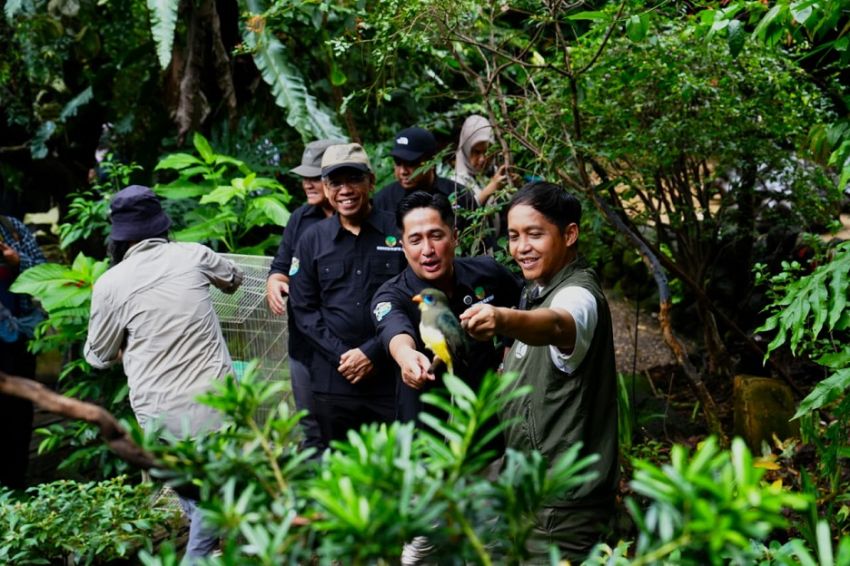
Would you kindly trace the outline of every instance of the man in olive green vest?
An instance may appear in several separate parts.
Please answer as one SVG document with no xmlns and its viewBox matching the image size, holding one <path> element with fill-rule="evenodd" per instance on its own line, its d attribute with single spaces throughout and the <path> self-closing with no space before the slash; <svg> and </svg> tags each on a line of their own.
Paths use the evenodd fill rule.
<svg viewBox="0 0 850 566">
<path fill-rule="evenodd" d="M 461 315 L 462 326 L 476 339 L 489 339 L 496 334 L 516 339 L 504 361 L 504 371 L 520 374 L 513 387 L 532 385 L 532 393 L 509 403 L 501 418 L 516 419 L 517 424 L 506 431 L 507 446 L 520 451 L 538 450 L 551 465 L 572 446 L 582 442 L 581 455 L 598 454 L 599 458 L 590 468 L 596 476 L 542 509 L 528 546 L 531 564 L 549 564 L 548 547 L 556 544 L 564 558 L 579 564 L 597 542 L 604 540 L 613 518 L 618 476 L 618 455 L 616 377 L 611 316 L 596 275 L 576 252 L 581 211 L 580 202 L 556 185 L 538 182 L 524 186 L 511 200 L 508 210 L 509 252 L 521 268 L 527 283 L 520 310 L 476 304 Z"/>
</svg>

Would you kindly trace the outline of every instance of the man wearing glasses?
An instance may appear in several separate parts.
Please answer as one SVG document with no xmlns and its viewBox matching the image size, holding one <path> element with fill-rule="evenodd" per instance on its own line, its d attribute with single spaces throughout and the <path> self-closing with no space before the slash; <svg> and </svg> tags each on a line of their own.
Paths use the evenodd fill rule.
<svg viewBox="0 0 850 566">
<path fill-rule="evenodd" d="M 477 202 L 471 192 L 463 185 L 437 175 L 436 167 L 432 165 L 417 175 L 416 171 L 433 158 L 437 152 L 437 142 L 432 133 L 420 127 L 411 127 L 402 130 L 396 135 L 393 148 L 390 154 L 394 161 L 394 174 L 396 181 L 382 188 L 374 197 L 374 204 L 376 208 L 394 213 L 398 204 L 404 196 L 418 190 L 430 193 L 441 193 L 449 199 L 454 209 L 474 210 L 477 206 Z M 463 229 L 462 216 L 458 216 L 458 228 Z"/>
<path fill-rule="evenodd" d="M 316 414 L 325 446 L 331 440 L 344 439 L 347 431 L 371 422 L 390 422 L 395 416 L 395 383 L 389 361 L 372 325 L 370 314 L 370 298 L 382 283 L 402 271 L 406 264 L 393 214 L 373 208 L 370 198 L 375 179 L 368 156 L 359 144 L 329 146 L 322 159 L 322 175 L 326 196 L 337 213 L 307 229 L 299 240 L 289 271 L 289 290 L 295 323 L 314 349 L 310 369 Z"/>
</svg>

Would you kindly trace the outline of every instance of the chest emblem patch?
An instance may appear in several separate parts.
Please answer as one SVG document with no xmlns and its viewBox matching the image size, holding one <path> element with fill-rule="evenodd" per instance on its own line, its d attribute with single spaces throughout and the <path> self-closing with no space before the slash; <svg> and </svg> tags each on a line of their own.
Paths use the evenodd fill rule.
<svg viewBox="0 0 850 566">
<path fill-rule="evenodd" d="M 291 277 L 297 274 L 300 269 L 300 262 L 299 258 L 295 257 L 293 257 L 291 265 L 289 271 L 288 275 Z"/>
<path fill-rule="evenodd" d="M 526 353 L 528 348 L 527 344 L 521 342 L 517 342 L 515 350 L 515 354 L 514 354 L 517 359 L 520 359 L 524 357 Z"/>
<path fill-rule="evenodd" d="M 392 310 L 392 304 L 389 302 L 380 302 L 374 307 L 373 313 L 379 323 L 382 319 Z"/>
</svg>

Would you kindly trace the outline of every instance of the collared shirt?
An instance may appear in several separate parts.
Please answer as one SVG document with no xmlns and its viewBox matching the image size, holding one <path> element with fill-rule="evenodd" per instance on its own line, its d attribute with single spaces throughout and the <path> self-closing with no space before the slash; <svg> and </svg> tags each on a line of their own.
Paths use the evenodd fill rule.
<svg viewBox="0 0 850 566">
<path fill-rule="evenodd" d="M 289 276 L 296 244 L 301 235 L 310 227 L 327 218 L 322 207 L 306 204 L 293 211 L 285 229 L 276 255 L 270 267 L 269 275 L 279 273 Z M 311 348 L 309 342 L 298 330 L 294 322 L 294 316 L 289 301 L 287 301 L 288 331 L 288 350 L 290 358 L 309 363 Z"/>
<path fill-rule="evenodd" d="M 9 310 L 13 316 L 21 316 L 32 312 L 34 308 L 29 295 L 16 294 L 9 292 L 8 288 L 19 274 L 36 265 L 47 262 L 32 233 L 25 224 L 15 218 L 6 216 L 15 233 L 10 232 L 0 221 L 0 240 L 15 250 L 19 257 L 20 263 L 16 268 L 0 262 L 0 299 Z"/>
<path fill-rule="evenodd" d="M 455 210 L 461 208 L 468 211 L 475 210 L 478 206 L 477 201 L 471 191 L 462 185 L 448 179 L 437 176 L 431 187 L 410 189 L 406 189 L 397 181 L 385 186 L 374 195 L 373 203 L 376 208 L 389 212 L 395 215 L 397 206 L 403 197 L 417 190 L 423 190 L 432 194 L 438 192 L 447 197 Z M 458 215 L 457 220 L 457 226 L 461 231 L 467 222 Z"/>
<path fill-rule="evenodd" d="M 454 259 L 454 291 L 449 299 L 451 311 L 457 316 L 474 304 L 483 303 L 506 307 L 517 306 L 522 286 L 520 280 L 504 267 L 490 257 L 474 257 Z M 433 359 L 433 354 L 425 348 L 418 329 L 421 316 L 418 306 L 411 298 L 432 284 L 417 277 L 409 266 L 402 273 L 383 284 L 372 299 L 372 318 L 383 346 L 388 351 L 390 341 L 399 334 L 406 334 L 414 338 L 417 350 Z M 454 370 L 476 391 L 487 371 L 497 369 L 502 360 L 502 346 L 491 341 L 476 341 L 469 338 L 469 357 Z M 421 411 L 420 392 L 402 383 L 400 369 L 397 364 L 393 364 L 394 374 L 399 385 L 399 419 L 412 420 Z M 426 389 L 433 387 L 436 382 L 430 382 Z"/>
<path fill-rule="evenodd" d="M 362 224 L 358 236 L 343 228 L 337 215 L 320 222 L 306 231 L 298 241 L 290 272 L 290 299 L 297 326 L 310 342 L 314 350 L 311 363 L 311 384 L 315 392 L 349 395 L 392 395 L 396 386 L 387 371 L 387 359 L 370 319 L 370 299 L 381 283 L 400 272 L 406 264 L 393 215 L 373 208 Z M 352 386 L 337 370 L 342 353 L 357 347 L 375 364 L 376 372 Z"/>
<path fill-rule="evenodd" d="M 122 261 L 110 269 L 94 284 L 88 333 L 84 349 L 86 360 L 96 368 L 106 368 L 121 359 L 130 389 L 130 401 L 137 418 L 142 425 L 160 422 L 174 435 L 195 434 L 218 424 L 221 416 L 214 410 L 196 402 L 195 398 L 208 390 L 213 382 L 232 372 L 232 364 L 209 293 L 210 283 L 227 293 L 234 293 L 242 281 L 243 273 L 235 264 L 199 244 L 169 242 L 160 238 L 151 238 L 132 246 Z"/>
</svg>

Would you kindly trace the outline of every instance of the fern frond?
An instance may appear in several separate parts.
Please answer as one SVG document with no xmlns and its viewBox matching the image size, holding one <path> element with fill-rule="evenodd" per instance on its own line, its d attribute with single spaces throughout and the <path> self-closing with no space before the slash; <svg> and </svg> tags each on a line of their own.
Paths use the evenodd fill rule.
<svg viewBox="0 0 850 566">
<path fill-rule="evenodd" d="M 294 65 L 290 64 L 290 58 L 284 45 L 264 26 L 246 26 L 243 30 L 243 41 L 252 50 L 254 61 L 264 80 L 271 88 L 277 105 L 287 111 L 287 123 L 298 131 L 305 141 L 316 139 L 333 139 L 348 140 L 347 136 L 335 122 L 331 112 L 321 105 L 307 90 L 303 77 Z M 262 13 L 263 9 L 258 0 L 245 0 L 248 11 L 254 14 Z"/>
<path fill-rule="evenodd" d="M 162 69 L 167 68 L 170 63 L 171 59 L 179 5 L 179 0 L 147 0 L 147 6 L 150 11 L 151 29 L 157 48 L 157 55 Z"/>
</svg>

